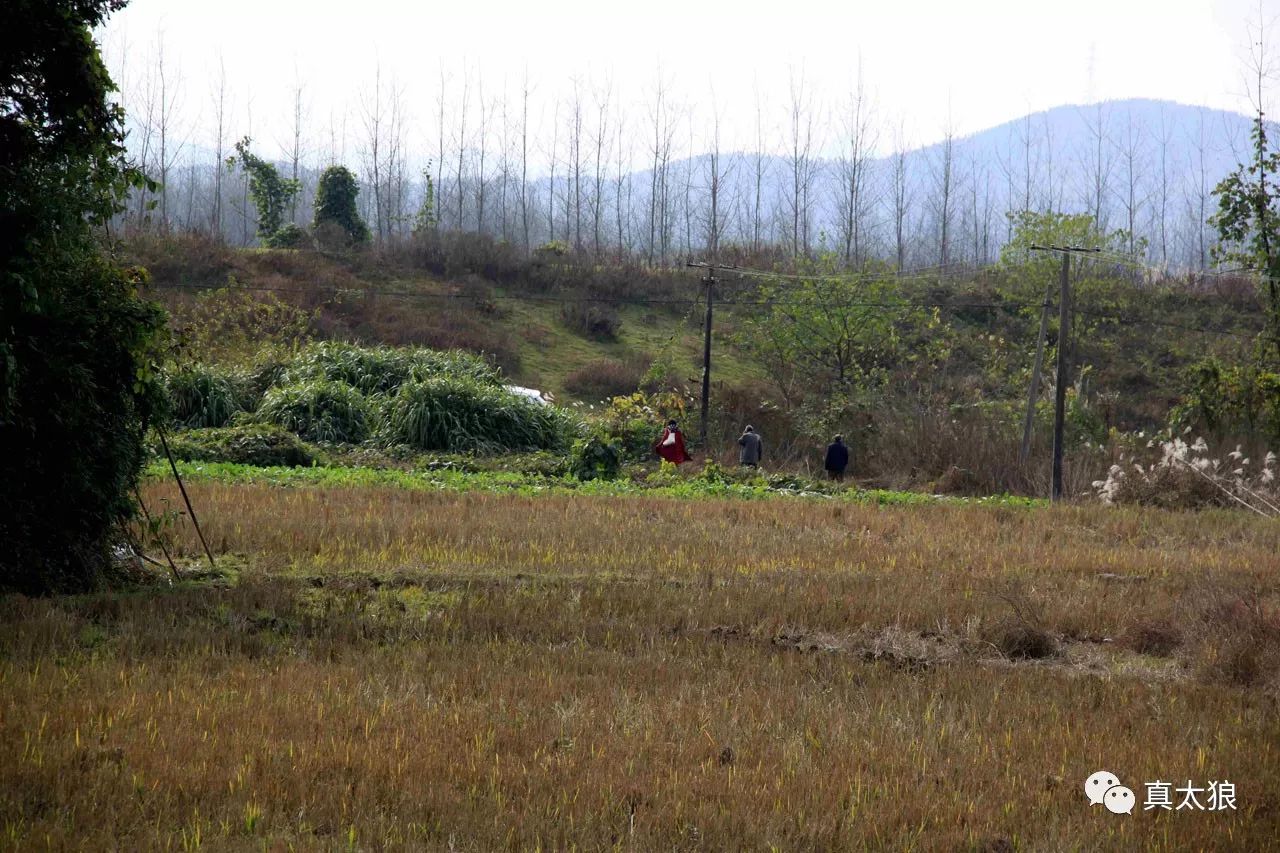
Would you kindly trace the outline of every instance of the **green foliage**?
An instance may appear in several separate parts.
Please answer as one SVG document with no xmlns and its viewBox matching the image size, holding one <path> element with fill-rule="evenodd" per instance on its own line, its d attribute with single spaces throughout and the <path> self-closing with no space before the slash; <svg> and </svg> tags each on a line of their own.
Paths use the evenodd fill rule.
<svg viewBox="0 0 1280 853">
<path fill-rule="evenodd" d="M 499 372 L 480 356 L 458 351 L 441 351 L 422 348 L 365 347 L 341 342 L 324 342 L 310 345 L 298 353 L 283 369 L 286 381 L 297 382 L 319 379 L 343 382 L 368 395 L 393 393 L 407 382 L 439 377 L 465 379 L 496 386 L 500 380 Z"/>
<path fill-rule="evenodd" d="M 309 441 L 358 443 L 370 436 L 373 416 L 373 411 L 368 399 L 352 386 L 339 382 L 323 380 L 314 380 L 273 388 L 267 391 L 255 417 L 256 421 L 278 425 Z"/>
<path fill-rule="evenodd" d="M 1171 412 L 1171 424 L 1179 429 L 1189 429 L 1217 438 L 1226 437 L 1261 438 L 1269 442 L 1280 441 L 1280 373 L 1258 367 L 1254 364 L 1227 365 L 1212 356 L 1197 362 L 1187 373 L 1187 388 L 1180 403 Z"/>
<path fill-rule="evenodd" d="M 618 446 L 626 460 L 633 461 L 644 461 L 653 459 L 653 446 L 660 434 L 663 426 L 670 419 L 682 420 L 685 414 L 684 399 L 677 394 L 668 392 L 655 394 L 637 392 L 628 396 L 614 397 L 596 419 L 596 427 L 609 442 Z"/>
<path fill-rule="evenodd" d="M 405 383 L 387 403 L 386 440 L 424 450 L 495 452 L 507 450 L 563 450 L 578 430 L 577 424 L 562 410 L 537 403 L 494 386 L 464 378 L 441 377 Z"/>
<path fill-rule="evenodd" d="M 238 385 L 237 378 L 226 371 L 199 364 L 168 373 L 165 378 L 165 388 L 168 399 L 170 417 L 173 423 L 186 428 L 224 427 L 235 414 L 243 409 L 244 393 Z"/>
<path fill-rule="evenodd" d="M 808 389 L 828 394 L 832 389 L 869 388 L 883 383 L 889 366 L 900 359 L 901 326 L 926 319 L 920 311 L 911 309 L 890 276 L 870 271 L 855 275 L 839 275 L 836 256 L 828 253 L 803 264 L 802 273 L 811 276 L 782 284 L 771 282 L 761 285 L 755 296 L 767 306 L 745 318 L 738 340 L 762 361 L 785 401 L 797 402 Z"/>
<path fill-rule="evenodd" d="M 292 467 L 313 465 L 317 461 L 314 452 L 294 434 L 274 425 L 264 424 L 248 424 L 234 427 L 192 430 L 168 435 L 169 448 L 176 459 L 191 462 L 224 462 L 263 466 L 279 466 Z"/>
<path fill-rule="evenodd" d="M 312 337 L 313 314 L 299 307 L 282 300 L 274 294 L 251 291 L 232 278 L 226 286 L 200 293 L 192 304 L 181 306 L 174 311 L 174 321 L 182 328 L 181 336 L 189 352 L 199 359 L 211 361 L 235 360 L 253 357 L 266 346 L 287 350 L 297 349 Z"/>
<path fill-rule="evenodd" d="M 1277 190 L 1277 182 L 1280 178 L 1280 149 L 1271 148 L 1263 115 L 1259 112 L 1251 134 L 1254 156 L 1248 165 L 1242 164 L 1213 189 L 1220 207 L 1209 221 L 1218 231 L 1222 244 L 1214 248 L 1214 259 L 1264 273 L 1270 310 L 1270 324 L 1278 355 L 1280 355 L 1280 194 Z"/>
<path fill-rule="evenodd" d="M 257 235 L 267 245 L 272 245 L 272 241 L 283 227 L 286 212 L 299 189 L 298 181 L 281 177 L 276 167 L 253 154 L 250 150 L 251 138 L 245 137 L 235 144 L 237 155 L 227 159 L 227 166 L 234 168 L 237 164 L 249 174 L 249 194 L 257 209 Z"/>
<path fill-rule="evenodd" d="M 335 226 L 348 244 L 365 244 L 370 238 L 369 228 L 359 215 L 356 205 L 359 186 L 354 174 L 344 166 L 335 165 L 326 168 L 319 179 L 314 204 L 314 227 L 319 235 L 325 226 Z"/>
<path fill-rule="evenodd" d="M 436 206 L 436 195 L 434 183 L 431 173 L 431 162 L 429 159 L 427 165 L 423 170 L 422 175 L 424 183 L 424 197 L 415 216 L 413 230 L 414 235 L 433 230 L 437 227 L 438 221 Z"/>
<path fill-rule="evenodd" d="M 620 448 L 606 437 L 598 435 L 594 435 L 586 439 L 580 439 L 574 442 L 571 452 L 570 471 L 577 479 L 585 481 L 600 479 L 605 480 L 614 480 L 621 474 L 622 456 Z"/>
<path fill-rule="evenodd" d="M 162 311 L 138 295 L 147 280 L 144 271 L 123 271 L 104 254 L 92 230 L 120 210 L 126 189 L 149 185 L 144 176 L 124 164 L 123 113 L 107 96 L 115 89 L 94 42 L 94 33 L 121 3 L 108 0 L 50 3 L 39 0 L 12 0 L 5 4 L 0 75 L 0 333 L 0 588 L 32 593 L 86 589 L 105 579 L 112 530 L 134 511 L 130 496 L 145 453 L 141 425 L 164 402 L 154 369 L 164 343 Z"/>
<path fill-rule="evenodd" d="M 265 244 L 268 248 L 285 249 L 293 249 L 304 248 L 310 240 L 306 230 L 294 223 L 288 223 L 266 239 Z"/>
</svg>

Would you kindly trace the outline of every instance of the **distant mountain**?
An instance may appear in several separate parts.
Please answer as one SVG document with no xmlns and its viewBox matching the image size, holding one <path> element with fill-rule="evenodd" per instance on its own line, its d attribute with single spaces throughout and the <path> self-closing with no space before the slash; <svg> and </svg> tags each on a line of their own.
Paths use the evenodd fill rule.
<svg viewBox="0 0 1280 853">
<path fill-rule="evenodd" d="M 1007 236 L 1006 211 L 1025 209 L 1097 214 L 1107 229 L 1131 229 L 1147 242 L 1146 256 L 1151 263 L 1197 267 L 1212 238 L 1203 222 L 1215 207 L 1211 192 L 1220 179 L 1247 157 L 1252 118 L 1237 113 L 1146 98 L 1093 104 L 1060 106 L 950 141 L 950 198 L 946 204 L 951 262 L 992 261 Z M 896 259 L 895 168 L 905 184 L 904 261 L 914 265 L 938 262 L 948 144 L 944 141 L 896 155 L 869 157 L 856 230 L 865 255 Z M 844 250 L 847 227 L 849 164 L 832 158 L 813 160 L 809 172 L 809 245 L 824 237 L 829 247 Z M 789 243 L 795 230 L 793 157 L 767 156 L 758 161 L 764 172 L 760 195 L 761 230 L 769 242 Z M 710 173 L 709 155 L 672 162 L 667 180 L 674 193 L 676 247 L 708 220 L 704 198 Z M 720 194 L 730 208 L 726 240 L 748 242 L 755 232 L 757 157 L 740 152 L 721 157 L 731 165 Z M 646 224 L 652 169 L 633 174 L 633 213 Z M 683 197 L 686 184 L 693 186 L 698 198 L 691 228 L 685 227 Z"/>
</svg>

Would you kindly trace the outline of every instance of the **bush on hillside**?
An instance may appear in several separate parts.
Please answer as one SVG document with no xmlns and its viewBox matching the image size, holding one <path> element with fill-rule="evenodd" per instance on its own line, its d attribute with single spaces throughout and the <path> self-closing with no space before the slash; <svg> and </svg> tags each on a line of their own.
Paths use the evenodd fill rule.
<svg viewBox="0 0 1280 853">
<path fill-rule="evenodd" d="M 615 359 L 603 358 L 588 363 L 582 367 L 572 371 L 567 375 L 564 382 L 566 390 L 582 398 L 590 400 L 601 400 L 630 394 L 636 391 L 645 375 L 644 368 Z"/>
<path fill-rule="evenodd" d="M 604 342 L 608 342 L 616 340 L 621 327 L 621 321 L 615 308 L 605 304 L 574 301 L 563 304 L 560 310 L 560 317 L 565 326 L 572 331 L 589 339 Z"/>
<path fill-rule="evenodd" d="M 622 454 L 620 448 L 605 437 L 594 436 L 575 442 L 572 448 L 570 470 L 574 477 L 583 481 L 598 479 L 613 480 L 620 476 L 622 464 Z"/>
<path fill-rule="evenodd" d="M 334 381 L 315 380 L 271 388 L 265 395 L 255 417 L 255 421 L 274 424 L 310 441 L 357 443 L 370 436 L 372 417 L 371 406 L 366 397 L 350 385 Z"/>
<path fill-rule="evenodd" d="M 324 342 L 304 348 L 284 369 L 284 376 L 291 382 L 326 380 L 347 384 L 366 394 L 394 393 L 405 382 L 436 377 L 450 377 L 468 379 L 487 384 L 498 384 L 499 372 L 482 357 L 459 351 L 440 351 L 422 348 L 365 347 L 341 342 Z"/>
<path fill-rule="evenodd" d="M 192 462 L 225 462 L 263 466 L 307 467 L 317 461 L 313 451 L 294 434 L 274 425 L 266 424 L 247 424 L 229 428 L 192 430 L 174 434 L 168 438 L 170 450 L 176 459 Z"/>
<path fill-rule="evenodd" d="M 442 377 L 407 383 L 388 401 L 385 437 L 391 442 L 404 444 L 423 450 L 494 452 L 510 450 L 563 450 L 577 432 L 577 426 L 565 412 L 510 393 L 501 388 L 464 378 Z"/>
<path fill-rule="evenodd" d="M 179 426 L 189 428 L 208 428 L 225 426 L 232 416 L 243 409 L 243 390 L 239 387 L 237 378 L 230 373 L 207 366 L 196 364 L 173 372 L 166 376 L 165 385 L 172 422 Z"/>
<path fill-rule="evenodd" d="M 288 223 L 269 237 L 265 242 L 268 247 L 280 249 L 297 249 L 307 247 L 312 240 L 306 230 L 294 223 Z"/>
</svg>

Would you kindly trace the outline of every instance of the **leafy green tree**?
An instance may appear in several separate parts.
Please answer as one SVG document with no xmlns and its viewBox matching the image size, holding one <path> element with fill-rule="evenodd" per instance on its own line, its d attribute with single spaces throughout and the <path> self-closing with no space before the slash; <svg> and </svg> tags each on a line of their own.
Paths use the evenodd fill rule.
<svg viewBox="0 0 1280 853">
<path fill-rule="evenodd" d="M 235 144 L 236 156 L 228 158 L 227 165 L 234 168 L 237 164 L 249 173 L 249 194 L 257 209 L 258 215 L 257 235 L 268 246 L 284 226 L 285 214 L 300 186 L 298 180 L 282 178 L 276 167 L 253 154 L 250 149 L 251 138 L 245 137 Z"/>
<path fill-rule="evenodd" d="M 320 177 L 314 204 L 314 226 L 317 232 L 321 232 L 323 226 L 329 225 L 339 227 L 350 242 L 356 244 L 366 244 L 370 238 L 369 228 L 359 215 L 356 204 L 359 188 L 355 175 L 344 166 L 333 165 L 327 168 Z"/>
<path fill-rule="evenodd" d="M 764 308 L 747 316 L 739 340 L 763 361 L 785 401 L 796 404 L 811 389 L 827 394 L 876 385 L 884 378 L 886 367 L 898 360 L 900 343 L 899 324 L 915 313 L 893 284 L 891 276 L 867 272 L 857 275 L 839 274 L 836 255 L 828 252 L 806 263 L 800 278 L 764 282 L 753 295 L 753 301 L 764 302 Z"/>
<path fill-rule="evenodd" d="M 93 31 L 125 3 L 115 0 L 79 0 L 54 4 L 41 0 L 8 0 L 0 20 L 6 47 L 0 53 L 0 254 L 5 260 L 0 276 L 0 539 L 0 588 L 35 593 L 88 589 L 105 580 L 114 530 L 134 509 L 130 498 L 144 457 L 143 427 L 162 399 L 154 370 L 163 345 L 163 311 L 139 296 L 146 272 L 120 269 L 97 242 L 98 228 L 120 209 L 128 188 L 147 185 L 140 173 L 125 166 L 122 111 L 107 99 L 114 87 L 93 38 Z"/>
<path fill-rule="evenodd" d="M 1218 211 L 1210 219 L 1222 242 L 1212 250 L 1215 261 L 1239 265 L 1262 273 L 1269 307 L 1269 322 L 1276 349 L 1276 354 L 1280 356 L 1280 188 L 1280 149 L 1273 148 L 1268 136 L 1264 113 L 1259 109 L 1251 134 L 1254 156 L 1248 164 L 1242 164 L 1215 187 L 1214 194 L 1218 200 Z"/>
</svg>

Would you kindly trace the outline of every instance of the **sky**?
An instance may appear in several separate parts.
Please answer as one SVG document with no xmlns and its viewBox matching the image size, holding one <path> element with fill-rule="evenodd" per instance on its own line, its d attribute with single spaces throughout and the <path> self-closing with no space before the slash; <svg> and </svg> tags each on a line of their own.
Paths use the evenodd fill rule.
<svg viewBox="0 0 1280 853">
<path fill-rule="evenodd" d="M 209 145 L 212 92 L 224 67 L 237 137 L 251 132 L 269 156 L 291 136 L 293 90 L 300 84 L 309 136 L 353 155 L 360 144 L 359 117 L 371 97 L 376 71 L 403 91 L 411 147 L 427 154 L 438 134 L 441 78 L 445 78 L 446 125 L 454 127 L 463 76 L 470 81 L 473 127 L 479 83 L 494 110 L 504 86 L 513 117 L 526 71 L 533 91 L 530 123 L 539 138 L 547 137 L 576 77 L 583 92 L 598 93 L 608 80 L 611 104 L 629 114 L 628 134 L 641 149 L 659 74 L 685 121 L 685 147 L 707 148 L 717 116 L 722 149 L 754 148 L 757 99 L 763 104 L 768 147 L 781 151 L 790 91 L 800 79 L 825 115 L 837 115 L 860 79 L 875 113 L 880 149 L 931 144 L 949 129 L 961 136 L 1052 106 L 1144 96 L 1249 113 L 1245 79 L 1250 18 L 1273 22 L 1272 51 L 1280 57 L 1280 0 L 1076 0 L 1068 5 L 1034 0 L 901 0 L 881 2 L 647 0 L 643 2 L 458 0 L 443 3 L 368 0 L 358 3 L 317 0 L 134 0 L 99 33 L 109 65 L 124 90 L 127 108 L 154 64 L 162 41 L 171 79 L 180 79 L 178 110 L 191 147 Z M 835 118 L 818 130 L 826 145 L 839 135 Z"/>
</svg>

